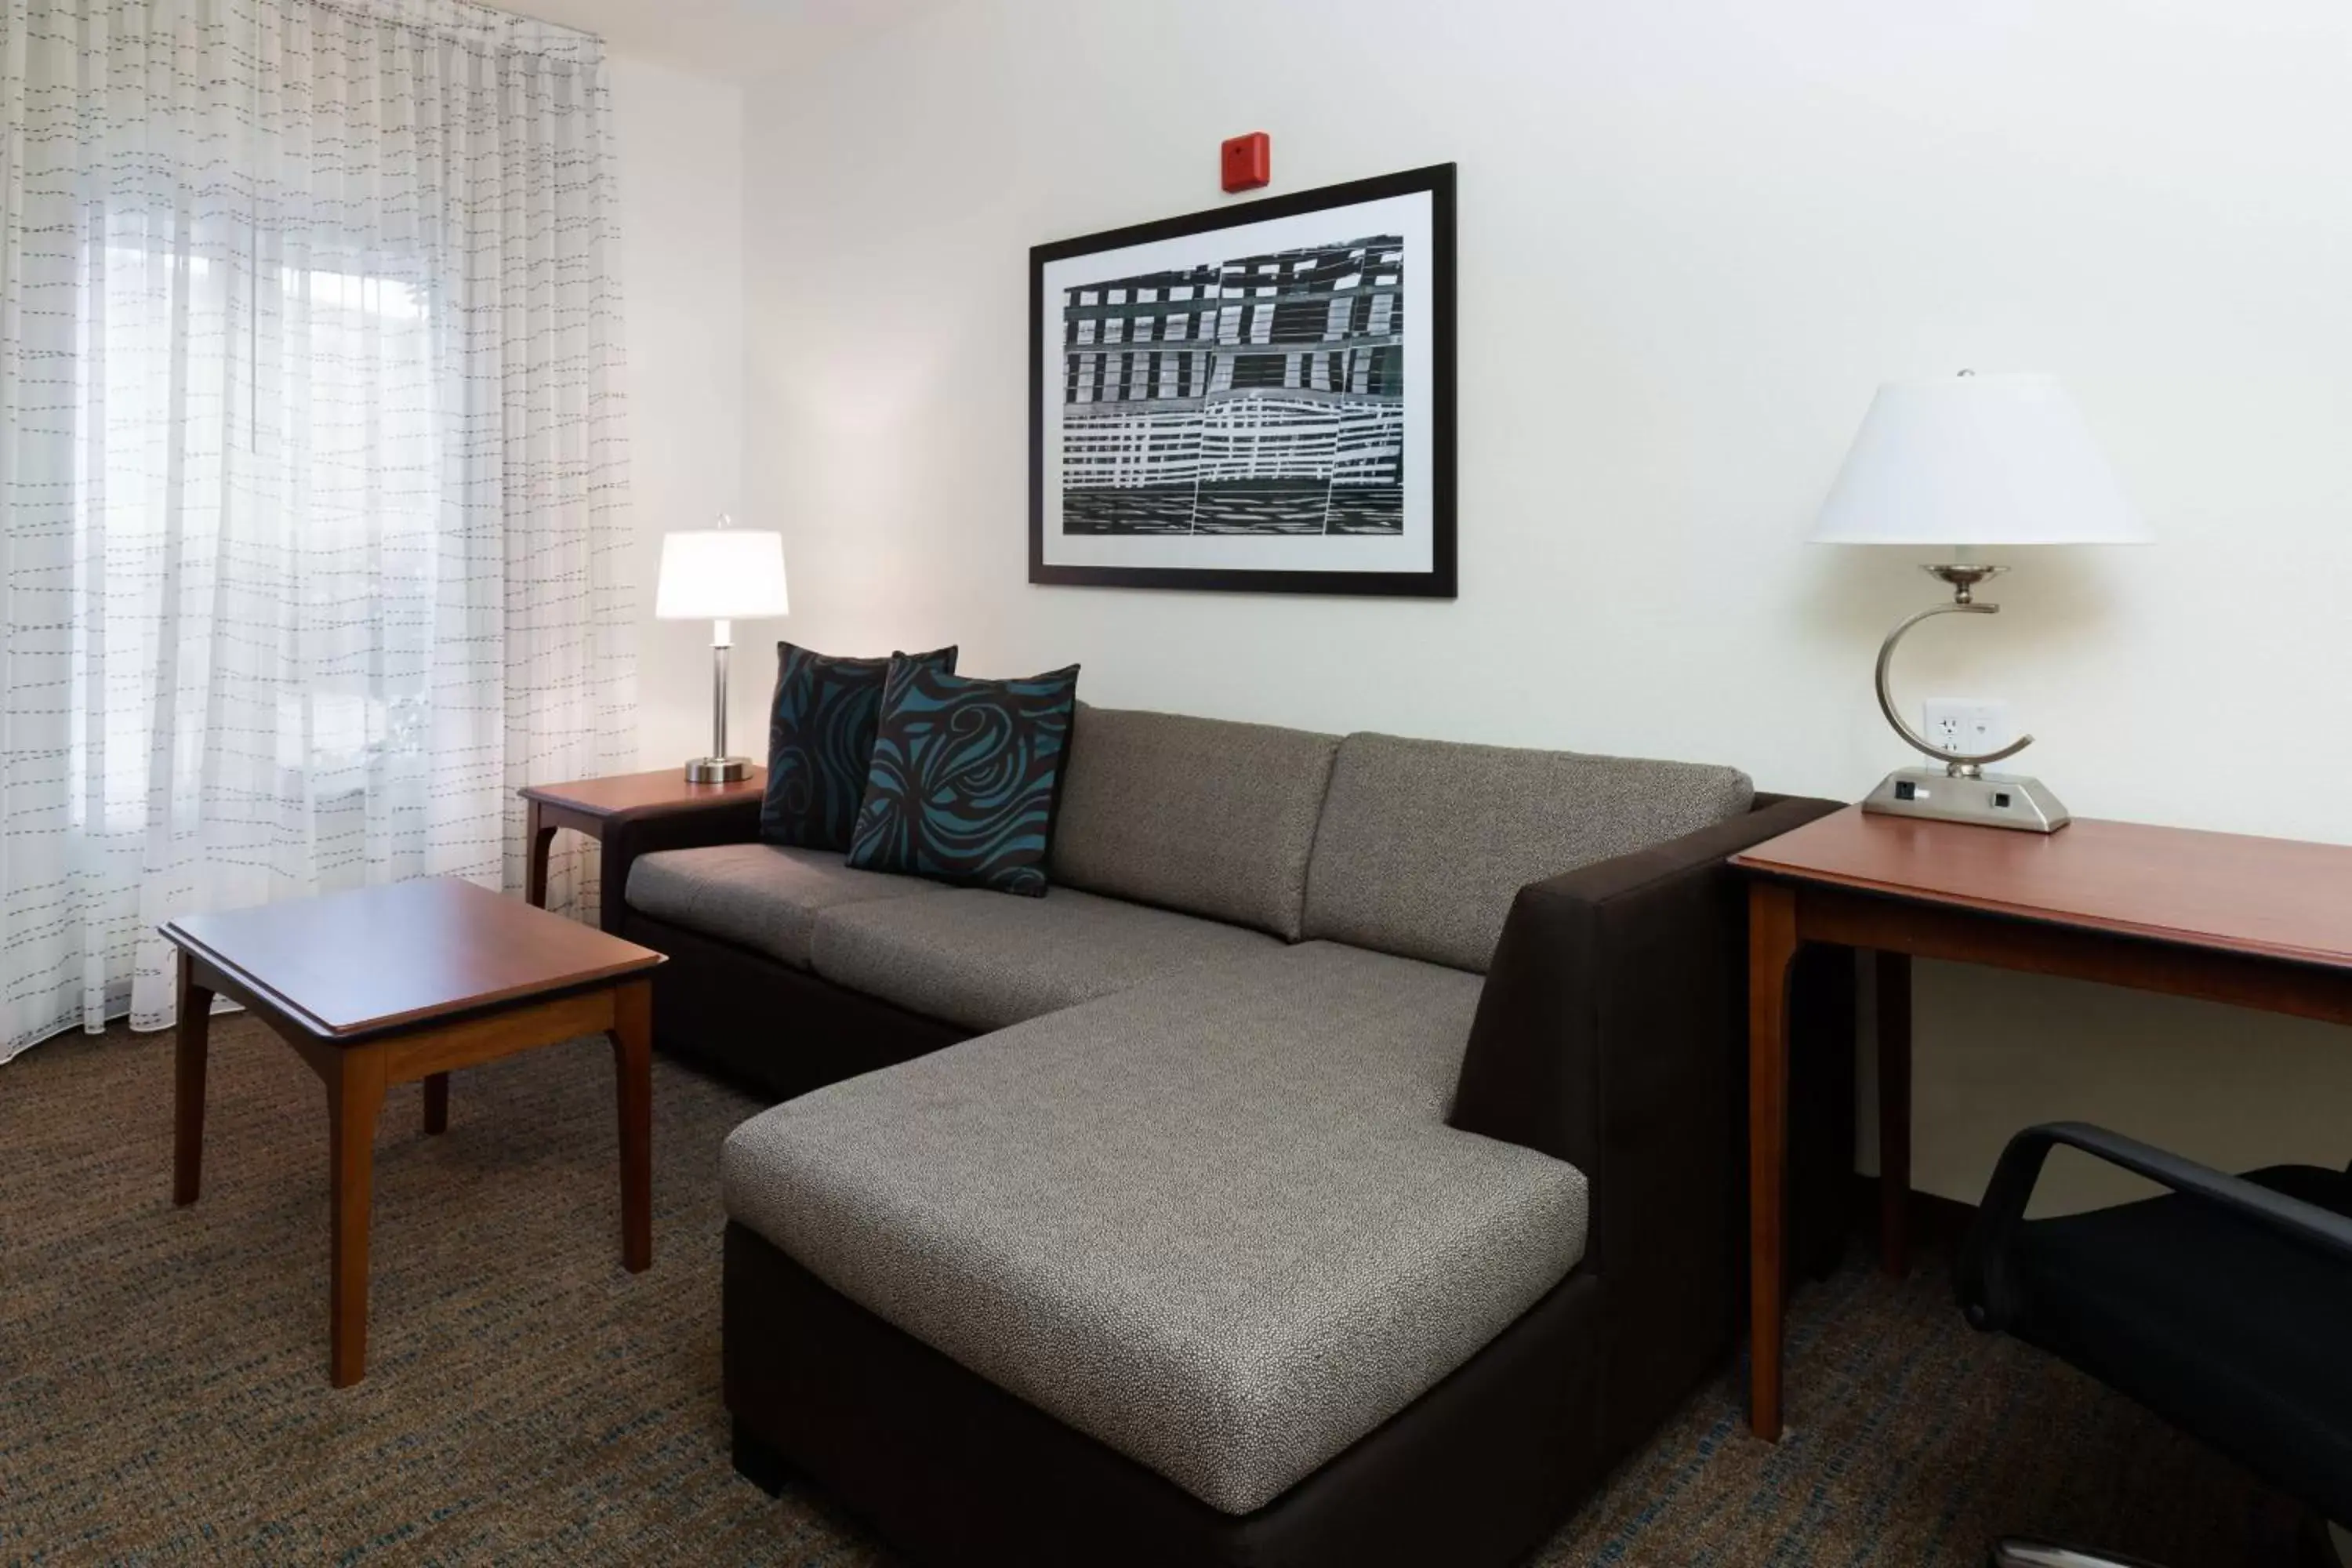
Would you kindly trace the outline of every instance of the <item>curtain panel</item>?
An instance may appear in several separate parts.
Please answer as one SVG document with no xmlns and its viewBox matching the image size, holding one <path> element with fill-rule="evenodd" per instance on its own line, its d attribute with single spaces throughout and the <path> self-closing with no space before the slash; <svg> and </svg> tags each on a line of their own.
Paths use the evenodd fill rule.
<svg viewBox="0 0 2352 1568">
<path fill-rule="evenodd" d="M 521 783 L 615 772 L 635 754 L 627 479 L 609 92 L 598 39 L 457 0 L 0 0 L 0 1060 L 65 1027 L 172 1022 L 171 958 L 155 928 L 170 916 L 432 874 L 522 886 Z M 558 857 L 551 900 L 593 900 L 577 860 Z"/>
</svg>

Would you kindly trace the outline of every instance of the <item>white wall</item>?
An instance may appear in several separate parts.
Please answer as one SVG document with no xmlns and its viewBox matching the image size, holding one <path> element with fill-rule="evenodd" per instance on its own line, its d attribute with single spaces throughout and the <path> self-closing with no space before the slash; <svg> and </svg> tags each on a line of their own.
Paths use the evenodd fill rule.
<svg viewBox="0 0 2352 1568">
<path fill-rule="evenodd" d="M 652 620 L 660 534 L 679 527 L 707 527 L 720 510 L 740 511 L 744 419 L 744 92 L 740 87 L 616 54 L 611 70 L 622 207 L 625 310 L 631 407 L 632 477 L 638 548 L 641 767 L 674 766 L 710 750 L 709 626 Z M 755 640 L 773 628 L 747 626 L 741 679 L 734 683 L 730 742 L 738 753 L 765 751 L 761 699 L 772 674 L 772 657 L 759 658 Z"/>
<path fill-rule="evenodd" d="M 2352 16 L 2338 0 L 1670 1 L 1580 5 L 963 0 L 750 93 L 747 157 L 749 496 L 788 533 L 797 638 L 845 653 L 961 641 L 969 670 L 1016 673 L 1081 659 L 1090 700 L 1313 725 L 1736 762 L 1767 787 L 1853 797 L 1904 756 L 1869 698 L 1870 658 L 1885 627 L 1939 592 L 1904 557 L 1805 545 L 1801 540 L 1876 382 L 1967 367 L 2055 371 L 2073 388 L 2162 539 L 2146 551 L 2018 552 L 1999 621 L 1933 625 L 1906 649 L 1906 690 L 2006 696 L 2041 740 L 2025 759 L 2079 814 L 2352 840 L 2346 588 L 2352 565 Z M 1025 581 L 1026 248 L 1036 242 L 1217 205 L 1216 142 L 1252 128 L 1272 132 L 1277 193 L 1448 159 L 1460 164 L 1461 598 L 1441 605 L 1034 588 Z M 1973 1199 L 2004 1134 L 2033 1119 L 2089 1115 L 2230 1163 L 2352 1154 L 2352 1035 L 2074 985 L 1925 966 L 1918 981 L 1918 1184 Z"/>
</svg>

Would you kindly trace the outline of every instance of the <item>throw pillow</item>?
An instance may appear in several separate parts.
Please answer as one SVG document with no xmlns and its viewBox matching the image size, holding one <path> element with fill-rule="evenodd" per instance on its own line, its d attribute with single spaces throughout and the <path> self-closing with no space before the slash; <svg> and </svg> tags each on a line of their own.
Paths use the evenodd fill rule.
<svg viewBox="0 0 2352 1568">
<path fill-rule="evenodd" d="M 1037 898 L 1047 890 L 1046 863 L 1078 672 L 1076 665 L 1026 679 L 993 680 L 962 677 L 908 658 L 891 661 L 866 792 L 847 862 L 855 868 L 899 872 Z"/>
<path fill-rule="evenodd" d="M 952 672 L 959 650 L 952 646 L 924 654 L 870 658 L 834 658 L 779 641 L 778 675 L 772 708 L 768 774 L 758 834 L 763 841 L 782 846 L 836 850 L 848 849 L 865 791 L 887 678 L 895 659 L 904 657 L 923 667 Z"/>
</svg>

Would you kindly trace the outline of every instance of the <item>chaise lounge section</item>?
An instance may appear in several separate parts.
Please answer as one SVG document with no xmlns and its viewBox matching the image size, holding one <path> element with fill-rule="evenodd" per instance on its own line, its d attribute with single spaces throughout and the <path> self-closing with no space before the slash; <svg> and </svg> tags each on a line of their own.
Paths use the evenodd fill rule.
<svg viewBox="0 0 2352 1568">
<path fill-rule="evenodd" d="M 606 839 L 620 931 L 673 955 L 656 1006 L 663 1044 L 793 1098 L 740 1127 L 726 1144 L 726 1385 L 740 1469 L 772 1486 L 798 1470 L 919 1560 L 1270 1563 L 1509 1562 L 1533 1546 L 1725 1352 L 1738 1263 L 1741 904 L 1723 858 L 1834 806 L 1754 795 L 1736 771 L 1082 709 L 1074 730 L 1050 893 L 1034 900 L 852 871 L 833 857 L 736 842 L 660 849 L 662 825 Z M 1850 997 L 1800 976 L 1801 1027 L 1834 1040 Z"/>
<path fill-rule="evenodd" d="M 1330 942 L 1311 942 L 1151 982 L 781 1106 L 730 1138 L 722 1163 L 729 1215 L 841 1293 L 996 1385 L 1142 1465 L 1228 1516 L 1254 1512 L 1395 1413 L 1517 1320 L 1574 1267 L 1586 1239 L 1586 1183 L 1568 1163 L 1444 1125 L 1460 1052 L 1477 1004 L 1476 977 Z"/>
</svg>

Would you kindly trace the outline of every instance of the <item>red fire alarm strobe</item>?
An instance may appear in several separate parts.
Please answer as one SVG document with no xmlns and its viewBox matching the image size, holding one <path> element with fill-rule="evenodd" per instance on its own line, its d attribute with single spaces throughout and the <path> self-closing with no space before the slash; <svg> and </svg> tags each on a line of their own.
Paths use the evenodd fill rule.
<svg viewBox="0 0 2352 1568">
<path fill-rule="evenodd" d="M 1265 186 L 1270 181 L 1270 137 L 1265 132 L 1255 132 L 1226 140 L 1221 145 L 1221 163 L 1223 187 L 1228 194 Z"/>
</svg>

